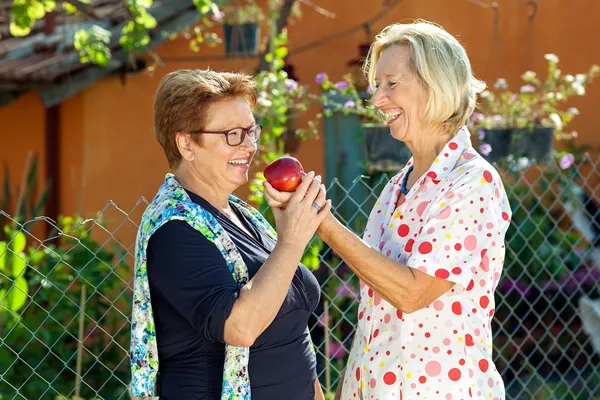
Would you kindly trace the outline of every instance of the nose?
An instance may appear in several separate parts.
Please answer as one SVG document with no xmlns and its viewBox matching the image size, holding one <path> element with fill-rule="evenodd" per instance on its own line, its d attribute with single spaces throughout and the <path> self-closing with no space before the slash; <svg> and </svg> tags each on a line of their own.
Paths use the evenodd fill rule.
<svg viewBox="0 0 600 400">
<path fill-rule="evenodd" d="M 385 103 L 387 97 L 385 95 L 381 89 L 381 86 L 374 90 L 371 102 L 374 106 L 381 109 L 381 108 Z"/>
<path fill-rule="evenodd" d="M 258 142 L 253 142 L 252 138 L 250 133 L 249 133 L 245 135 L 244 140 L 241 145 L 243 147 L 247 149 L 252 153 L 256 151 L 257 149 Z"/>
</svg>

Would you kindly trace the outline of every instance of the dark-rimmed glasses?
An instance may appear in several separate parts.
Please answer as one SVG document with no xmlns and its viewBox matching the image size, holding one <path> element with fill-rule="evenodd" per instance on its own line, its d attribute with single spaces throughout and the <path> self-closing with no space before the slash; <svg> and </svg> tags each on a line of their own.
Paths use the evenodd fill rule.
<svg viewBox="0 0 600 400">
<path fill-rule="evenodd" d="M 246 128 L 239 127 L 230 129 L 225 131 L 191 131 L 187 133 L 194 134 L 222 134 L 224 135 L 229 146 L 237 146 L 241 144 L 245 139 L 246 135 L 248 135 L 253 143 L 257 143 L 260 137 L 261 131 L 261 126 L 257 124 L 253 125 L 253 126 Z"/>
</svg>

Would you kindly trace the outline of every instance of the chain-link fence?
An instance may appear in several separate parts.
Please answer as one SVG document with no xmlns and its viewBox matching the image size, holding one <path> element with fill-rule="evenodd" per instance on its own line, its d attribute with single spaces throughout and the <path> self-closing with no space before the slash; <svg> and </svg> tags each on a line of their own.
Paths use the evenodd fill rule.
<svg viewBox="0 0 600 400">
<path fill-rule="evenodd" d="M 54 222 L 42 217 L 25 222 L 14 221 L 7 213 L 0 211 L 0 221 L 4 228 L 0 242 L 0 399 L 33 399 L 78 398 L 127 399 L 129 378 L 128 358 L 134 243 L 136 230 L 147 202 L 143 197 L 131 210 L 123 210 L 111 202 L 93 219 L 66 217 Z M 598 164 L 588 159 L 578 165 L 531 165 L 515 162 L 501 168 L 513 211 L 512 224 L 507 234 L 505 270 L 496 293 L 496 313 L 493 321 L 494 339 L 494 359 L 506 385 L 508 399 L 600 399 L 600 294 L 598 288 L 600 277 L 600 202 L 595 200 L 600 184 Z M 319 252 L 314 271 L 322 286 L 321 302 L 309 323 L 317 349 L 319 374 L 324 389 L 334 391 L 348 355 L 357 318 L 358 280 L 340 258 L 324 245 Z M 349 227 L 361 235 L 371 207 L 388 176 L 357 177 L 352 183 L 331 182 L 327 192 L 337 199 L 335 213 Z"/>
</svg>

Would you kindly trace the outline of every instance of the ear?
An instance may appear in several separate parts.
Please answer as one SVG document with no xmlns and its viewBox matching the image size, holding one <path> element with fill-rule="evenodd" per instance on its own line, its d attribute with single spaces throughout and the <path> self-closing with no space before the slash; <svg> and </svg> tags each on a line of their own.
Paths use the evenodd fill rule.
<svg viewBox="0 0 600 400">
<path fill-rule="evenodd" d="M 192 139 L 190 135 L 186 133 L 178 132 L 175 137 L 175 139 L 178 150 L 184 160 L 188 161 L 193 161 L 194 159 L 193 143 Z"/>
</svg>

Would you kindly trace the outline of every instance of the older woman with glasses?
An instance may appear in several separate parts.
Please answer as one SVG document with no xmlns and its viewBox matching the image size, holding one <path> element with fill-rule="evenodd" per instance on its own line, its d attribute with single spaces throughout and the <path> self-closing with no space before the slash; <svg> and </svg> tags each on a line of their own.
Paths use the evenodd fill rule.
<svg viewBox="0 0 600 400">
<path fill-rule="evenodd" d="M 166 75 L 161 82 L 155 97 L 155 134 L 172 169 L 144 214 L 138 232 L 136 247 L 131 343 L 132 395 L 136 397 L 158 396 L 162 399 L 275 399 L 285 395 L 288 400 L 323 399 L 316 373 L 316 363 L 307 323 L 319 300 L 319 283 L 300 260 L 306 246 L 330 209 L 330 203 L 325 200 L 320 177 L 311 172 L 306 176 L 285 210 L 274 210 L 277 233 L 256 210 L 231 194 L 248 180 L 248 169 L 256 151 L 261 129 L 254 121 L 252 110 L 257 98 L 257 88 L 250 76 L 201 70 L 180 70 Z"/>
</svg>

